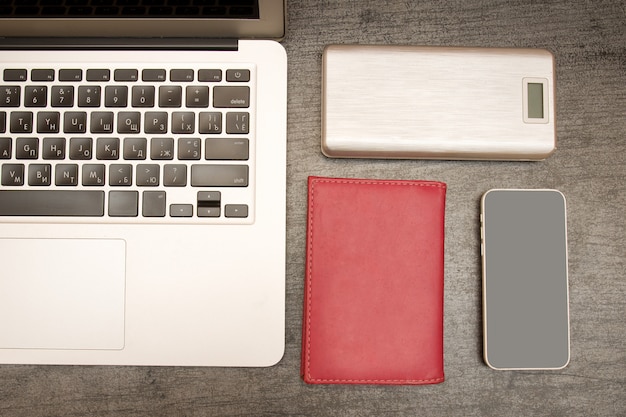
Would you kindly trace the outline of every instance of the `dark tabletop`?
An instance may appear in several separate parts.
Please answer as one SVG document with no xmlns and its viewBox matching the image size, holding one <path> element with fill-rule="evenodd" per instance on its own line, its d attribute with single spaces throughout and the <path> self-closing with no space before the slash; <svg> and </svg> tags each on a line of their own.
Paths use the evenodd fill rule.
<svg viewBox="0 0 626 417">
<path fill-rule="evenodd" d="M 492 0 L 460 1 L 299 0 L 288 3 L 288 33 L 284 43 L 289 59 L 288 120 L 287 263 L 286 352 L 282 361 L 272 368 L 256 369 L 44 366 L 0 366 L 0 415 L 5 416 L 203 416 L 322 415 L 525 416 L 626 416 L 626 5 L 624 1 L 557 0 L 552 2 Z M 306 180 L 309 175 L 370 178 L 439 180 L 447 183 L 445 259 L 445 383 L 429 386 L 307 386 L 299 377 L 306 221 Z M 543 162 L 336 160 L 325 158 L 320 151 L 321 53 L 325 45 L 337 43 L 436 45 L 547 48 L 556 56 L 557 125 L 558 151 Z M 482 360 L 479 198 L 489 188 L 556 188 L 563 192 L 568 202 L 571 363 L 563 370 L 512 372 L 490 370 Z"/>
</svg>

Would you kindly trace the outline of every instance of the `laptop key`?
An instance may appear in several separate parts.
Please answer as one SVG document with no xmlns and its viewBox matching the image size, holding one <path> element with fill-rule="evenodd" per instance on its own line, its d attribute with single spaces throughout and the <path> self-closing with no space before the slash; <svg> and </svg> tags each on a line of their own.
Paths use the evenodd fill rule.
<svg viewBox="0 0 626 417">
<path fill-rule="evenodd" d="M 220 134 L 222 131 L 222 112 L 201 112 L 199 115 L 199 133 L 204 134 Z"/>
<path fill-rule="evenodd" d="M 49 186 L 52 182 L 51 175 L 52 169 L 50 164 L 30 164 L 28 171 L 28 184 L 31 186 Z"/>
<path fill-rule="evenodd" d="M 13 13 L 17 16 L 29 16 L 38 15 L 39 9 L 38 7 L 34 6 L 19 6 L 14 8 Z"/>
<path fill-rule="evenodd" d="M 250 98 L 250 88 L 247 86 L 217 86 L 214 88 L 213 101 L 214 108 L 246 108 L 250 106 L 249 100 Z"/>
<path fill-rule="evenodd" d="M 66 10 L 64 7 L 60 6 L 46 6 L 41 9 L 41 14 L 45 16 L 62 16 L 64 15 Z"/>
<path fill-rule="evenodd" d="M 208 164 L 206 165 L 192 165 L 191 170 L 191 185 L 197 187 L 248 187 L 248 165 L 219 165 Z"/>
<path fill-rule="evenodd" d="M 65 82 L 82 81 L 82 70 L 80 69 L 62 69 L 60 70 L 59 71 L 59 80 Z"/>
<path fill-rule="evenodd" d="M 3 73 L 3 78 L 5 82 L 16 82 L 26 81 L 27 79 L 27 70 L 25 69 L 5 69 Z"/>
<path fill-rule="evenodd" d="M 195 114 L 192 112 L 172 112 L 172 120 L 171 127 L 172 133 L 179 134 L 191 134 L 195 132 Z"/>
<path fill-rule="evenodd" d="M 186 103 L 187 107 L 209 107 L 209 88 L 206 86 L 188 86 L 186 89 Z"/>
<path fill-rule="evenodd" d="M 143 186 L 154 187 L 159 185 L 160 177 L 160 166 L 157 164 L 141 164 L 137 165 L 136 174 L 136 181 L 135 181 L 138 186 Z"/>
<path fill-rule="evenodd" d="M 230 112 L 226 114 L 226 133 L 231 134 L 249 134 L 249 113 L 245 112 Z"/>
<path fill-rule="evenodd" d="M 136 217 L 138 214 L 138 191 L 110 191 L 109 194 L 108 215 L 112 217 Z"/>
<path fill-rule="evenodd" d="M 74 99 L 74 86 L 53 86 L 51 90 L 51 107 L 72 107 Z"/>
<path fill-rule="evenodd" d="M 64 133 L 86 133 L 87 116 L 87 112 L 65 112 L 64 115 Z"/>
<path fill-rule="evenodd" d="M 74 7 L 70 7 L 67 13 L 72 16 L 90 16 L 92 12 L 93 11 L 91 7 L 87 6 L 76 6 Z"/>
<path fill-rule="evenodd" d="M 28 86 L 24 88 L 24 107 L 45 107 L 47 103 L 47 86 Z"/>
<path fill-rule="evenodd" d="M 178 159 L 183 160 L 199 160 L 201 155 L 201 138 L 179 138 L 178 143 Z"/>
<path fill-rule="evenodd" d="M 187 186 L 187 166 L 182 164 L 165 164 L 164 169 L 163 182 L 165 186 L 182 187 Z"/>
<path fill-rule="evenodd" d="M 139 133 L 141 126 L 141 114 L 138 112 L 119 112 L 117 119 L 117 133 Z"/>
<path fill-rule="evenodd" d="M 153 107 L 155 100 L 155 88 L 152 86 L 134 86 L 132 89 L 132 98 L 131 102 L 133 107 Z"/>
<path fill-rule="evenodd" d="M 37 115 L 37 133 L 58 133 L 60 128 L 60 112 L 39 112 Z"/>
<path fill-rule="evenodd" d="M 25 166 L 22 164 L 3 164 L 2 169 L 1 182 L 3 186 L 20 186 L 24 185 L 24 178 Z"/>
<path fill-rule="evenodd" d="M 221 214 L 221 193 L 218 191 L 201 191 L 197 193 L 197 213 L 198 217 L 219 217 Z"/>
<path fill-rule="evenodd" d="M 208 206 L 219 207 L 221 200 L 221 192 L 217 191 L 199 191 L 197 194 L 197 201 L 199 206 Z"/>
<path fill-rule="evenodd" d="M 147 153 L 147 138 L 125 138 L 123 144 L 123 158 L 129 160 L 145 160 Z"/>
<path fill-rule="evenodd" d="M 145 121 L 144 125 L 145 125 L 144 129 L 145 133 L 156 134 L 164 134 L 168 132 L 168 112 L 146 112 L 144 118 Z"/>
<path fill-rule="evenodd" d="M 82 168 L 82 186 L 105 186 L 105 165 L 101 164 L 85 164 Z"/>
<path fill-rule="evenodd" d="M 128 86 L 105 86 L 105 107 L 126 107 L 128 99 Z"/>
<path fill-rule="evenodd" d="M 10 128 L 11 133 L 31 133 L 33 130 L 33 112 L 12 112 L 10 118 L 11 125 Z"/>
<path fill-rule="evenodd" d="M 200 12 L 200 7 L 186 6 L 180 6 L 176 8 L 176 15 L 181 16 L 197 16 Z"/>
<path fill-rule="evenodd" d="M 52 69 L 33 69 L 31 72 L 31 80 L 34 81 L 54 81 L 55 77 L 55 71 Z"/>
<path fill-rule="evenodd" d="M 43 159 L 65 159 L 66 139 L 62 137 L 51 137 L 43 139 L 42 154 Z"/>
<path fill-rule="evenodd" d="M 119 159 L 120 151 L 120 142 L 119 138 L 113 137 L 107 137 L 105 138 L 98 138 L 96 148 L 96 158 L 100 160 L 115 160 Z"/>
<path fill-rule="evenodd" d="M 39 150 L 38 152 L 39 144 L 39 139 L 35 137 L 30 137 L 26 138 L 17 138 L 16 143 L 16 159 L 37 159 L 39 155 Z"/>
<path fill-rule="evenodd" d="M 138 70 L 136 69 L 117 69 L 114 73 L 114 80 L 124 82 L 124 81 L 129 82 L 133 82 L 138 80 Z"/>
<path fill-rule="evenodd" d="M 113 112 L 94 112 L 91 114 L 91 118 L 90 129 L 91 133 L 113 133 L 113 124 L 114 116 Z"/>
<path fill-rule="evenodd" d="M 247 160 L 249 157 L 249 140 L 244 138 L 240 139 L 220 138 L 208 138 L 205 142 L 205 160 Z"/>
<path fill-rule="evenodd" d="M 78 89 L 78 107 L 99 107 L 101 100 L 101 92 L 100 87 L 91 85 L 89 86 L 80 86 Z"/>
<path fill-rule="evenodd" d="M 154 160 L 172 160 L 174 153 L 174 138 L 151 138 L 151 153 L 150 157 Z"/>
<path fill-rule="evenodd" d="M 93 142 L 92 138 L 86 137 L 78 137 L 70 139 L 69 150 L 69 158 L 72 160 L 89 160 L 92 158 L 93 150 Z"/>
<path fill-rule="evenodd" d="M 94 13 L 95 15 L 100 16 L 113 16 L 117 17 L 119 13 L 119 8 L 114 6 L 104 6 L 100 7 L 96 7 Z"/>
<path fill-rule="evenodd" d="M 0 190 L 0 216 L 87 216 L 98 217 L 104 215 L 104 191 L 64 190 L 32 190 Z"/>
<path fill-rule="evenodd" d="M 198 81 L 203 82 L 220 82 L 222 79 L 222 70 L 218 69 L 200 69 L 198 72 Z"/>
<path fill-rule="evenodd" d="M 110 80 L 110 70 L 106 69 L 88 69 L 86 75 L 86 77 L 87 81 L 94 82 L 103 81 L 105 82 Z"/>
<path fill-rule="evenodd" d="M 0 89 L 0 107 L 19 107 L 20 104 L 21 90 L 19 86 L 2 86 Z"/>
<path fill-rule="evenodd" d="M 204 207 L 198 206 L 197 209 L 197 216 L 200 217 L 220 217 L 221 213 L 221 209 L 218 205 L 218 207 Z"/>
<path fill-rule="evenodd" d="M 0 159 L 10 159 L 11 157 L 12 147 L 12 143 L 11 138 L 0 138 Z"/>
<path fill-rule="evenodd" d="M 248 206 L 244 204 L 230 204 L 225 206 L 225 217 L 236 218 L 244 218 L 248 217 Z"/>
<path fill-rule="evenodd" d="M 166 80 L 166 71 L 163 69 L 144 69 L 142 72 L 142 81 L 158 82 L 162 82 Z"/>
<path fill-rule="evenodd" d="M 182 86 L 159 86 L 159 107 L 181 107 L 182 99 Z"/>
<path fill-rule="evenodd" d="M 146 13 L 147 9 L 144 7 L 125 7 L 121 10 L 123 15 L 134 16 L 144 15 Z"/>
<path fill-rule="evenodd" d="M 74 186 L 78 185 L 78 164 L 60 164 L 55 166 L 55 185 L 60 186 Z"/>
<path fill-rule="evenodd" d="M 170 81 L 175 82 L 189 82 L 194 80 L 194 70 L 190 69 L 172 69 L 170 72 Z"/>
<path fill-rule="evenodd" d="M 192 217 L 193 213 L 193 205 L 189 204 L 171 204 L 170 207 L 170 216 L 173 217 Z"/>
<path fill-rule="evenodd" d="M 143 195 L 142 206 L 142 215 L 145 217 L 164 217 L 166 214 L 166 195 L 164 191 L 144 191 L 142 195 Z"/>
<path fill-rule="evenodd" d="M 246 82 L 250 81 L 250 70 L 244 69 L 230 69 L 226 71 L 226 81 L 231 82 Z"/>
<path fill-rule="evenodd" d="M 153 16 L 166 16 L 170 15 L 174 12 L 174 8 L 173 7 L 161 6 L 153 6 L 148 9 L 148 13 Z"/>
<path fill-rule="evenodd" d="M 111 164 L 109 167 L 109 186 L 132 186 L 132 165 L 128 164 Z"/>
</svg>

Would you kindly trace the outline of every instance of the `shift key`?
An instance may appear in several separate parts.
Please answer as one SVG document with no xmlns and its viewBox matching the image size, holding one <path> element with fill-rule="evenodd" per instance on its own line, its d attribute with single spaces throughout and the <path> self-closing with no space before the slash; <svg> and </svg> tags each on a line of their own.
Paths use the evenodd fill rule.
<svg viewBox="0 0 626 417">
<path fill-rule="evenodd" d="M 197 187 L 248 187 L 248 171 L 249 169 L 247 165 L 227 165 L 207 164 L 205 165 L 192 165 L 191 170 L 191 185 Z"/>
</svg>

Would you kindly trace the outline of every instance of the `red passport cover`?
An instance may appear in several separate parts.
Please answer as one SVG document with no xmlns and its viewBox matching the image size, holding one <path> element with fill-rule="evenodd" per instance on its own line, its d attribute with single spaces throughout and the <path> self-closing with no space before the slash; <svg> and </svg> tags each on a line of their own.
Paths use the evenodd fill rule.
<svg viewBox="0 0 626 417">
<path fill-rule="evenodd" d="M 432 384 L 444 381 L 443 356 L 444 213 L 446 185 L 440 182 L 309 177 L 306 274 L 304 302 L 301 373 L 305 382 L 317 384 Z"/>
</svg>

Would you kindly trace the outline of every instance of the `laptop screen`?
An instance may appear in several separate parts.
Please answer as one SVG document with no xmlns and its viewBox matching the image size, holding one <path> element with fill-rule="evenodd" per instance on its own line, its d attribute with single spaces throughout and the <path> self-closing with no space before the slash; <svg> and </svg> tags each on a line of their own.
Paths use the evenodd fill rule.
<svg viewBox="0 0 626 417">
<path fill-rule="evenodd" d="M 5 0 L 0 3 L 0 37 L 192 37 L 213 38 L 282 39 L 285 31 L 285 0 L 25 0 Z"/>
<path fill-rule="evenodd" d="M 39 17 L 58 18 L 131 18 L 143 17 L 148 18 L 217 18 L 254 19 L 259 17 L 258 0 L 45 0 L 25 1 L 9 0 L 3 2 L 0 8 L 0 14 L 17 18 L 35 18 Z"/>
</svg>

